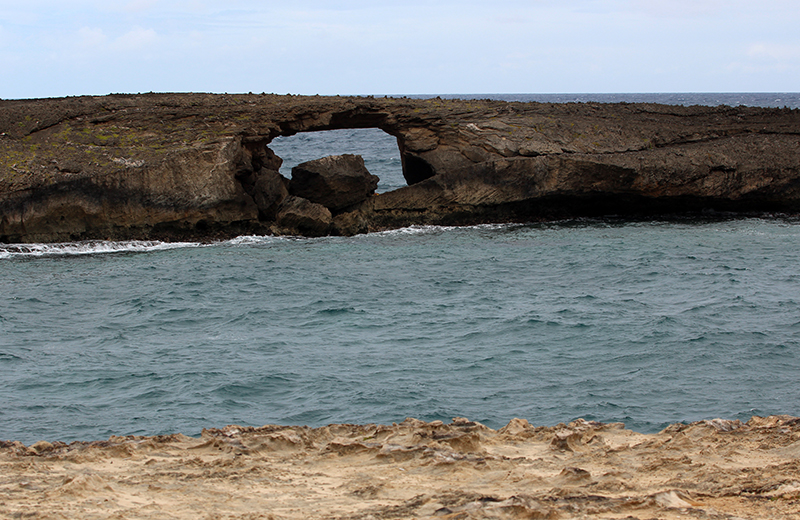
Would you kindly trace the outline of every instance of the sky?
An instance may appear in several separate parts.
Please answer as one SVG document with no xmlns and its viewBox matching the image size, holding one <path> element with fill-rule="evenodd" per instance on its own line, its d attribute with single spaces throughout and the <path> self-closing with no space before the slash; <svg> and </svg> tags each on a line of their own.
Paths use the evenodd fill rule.
<svg viewBox="0 0 800 520">
<path fill-rule="evenodd" d="M 339 0 L 332 2 L 313 0 L 173 0 L 0 0 L 0 99 L 148 92 L 254 92 L 333 95 L 374 95 L 526 93 L 743 92 L 800 92 L 800 5 L 797 0 L 402 0 Z"/>
</svg>

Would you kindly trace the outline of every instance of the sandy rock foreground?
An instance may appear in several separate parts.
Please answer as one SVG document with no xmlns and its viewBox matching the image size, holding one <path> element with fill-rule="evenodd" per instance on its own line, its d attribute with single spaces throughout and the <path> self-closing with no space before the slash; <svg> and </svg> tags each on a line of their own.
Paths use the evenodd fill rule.
<svg viewBox="0 0 800 520">
<path fill-rule="evenodd" d="M 517 418 L 498 431 L 460 417 L 447 424 L 409 419 L 396 425 L 332 425 L 320 428 L 269 426 L 258 428 L 232 426 L 204 431 L 200 439 L 179 435 L 151 437 L 113 437 L 107 441 L 71 444 L 40 442 L 28 448 L 17 442 L 0 442 L 0 518 L 156 518 L 160 519 L 419 518 L 467 519 L 480 518 L 588 518 L 667 519 L 800 518 L 800 418 L 776 416 L 746 422 L 718 420 L 671 426 L 657 434 L 645 435 L 624 429 L 623 425 L 579 421 L 554 427 L 535 427 Z"/>
</svg>

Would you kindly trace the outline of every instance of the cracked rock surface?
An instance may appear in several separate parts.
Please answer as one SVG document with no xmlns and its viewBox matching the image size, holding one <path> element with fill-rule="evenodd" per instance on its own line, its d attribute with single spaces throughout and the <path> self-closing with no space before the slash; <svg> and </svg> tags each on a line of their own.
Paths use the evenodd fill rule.
<svg viewBox="0 0 800 520">
<path fill-rule="evenodd" d="M 393 425 L 356 425 L 334 424 L 318 428 L 267 425 L 259 428 L 235 426 L 204 430 L 199 439 L 181 435 L 112 437 L 106 441 L 64 443 L 41 441 L 27 447 L 18 442 L 0 442 L 0 518 L 24 518 L 34 511 L 37 518 L 224 519 L 381 519 L 385 518 L 516 519 L 766 519 L 800 518 L 800 419 L 788 416 L 754 417 L 746 423 L 719 419 L 670 426 L 658 434 L 641 434 L 625 429 L 621 423 L 604 424 L 582 420 L 550 427 L 534 427 L 523 419 L 514 419 L 498 431 L 464 418 L 426 423 L 412 418 Z"/>
</svg>

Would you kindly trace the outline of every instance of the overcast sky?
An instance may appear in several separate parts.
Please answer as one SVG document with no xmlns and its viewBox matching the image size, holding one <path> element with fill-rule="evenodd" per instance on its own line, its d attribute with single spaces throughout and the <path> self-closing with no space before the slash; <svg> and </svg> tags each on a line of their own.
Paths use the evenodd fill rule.
<svg viewBox="0 0 800 520">
<path fill-rule="evenodd" d="M 378 94 L 681 92 L 800 92 L 800 3 L 796 0 L 444 0 L 340 0 L 329 2 L 310 0 L 259 1 L 251 0 L 58 0 L 0 0 L 0 98 L 43 97 L 120 92 L 264 92 L 306 94 Z"/>
</svg>

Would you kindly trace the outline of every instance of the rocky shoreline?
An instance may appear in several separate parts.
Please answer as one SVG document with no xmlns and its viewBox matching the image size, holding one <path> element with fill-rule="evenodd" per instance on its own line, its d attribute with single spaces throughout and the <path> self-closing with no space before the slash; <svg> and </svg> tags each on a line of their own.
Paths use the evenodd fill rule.
<svg viewBox="0 0 800 520">
<path fill-rule="evenodd" d="M 0 101 L 0 243 L 71 241 L 89 239 L 216 239 L 242 234 L 345 235 L 424 224 L 463 225 L 605 215 L 644 217 L 661 214 L 685 214 L 709 210 L 731 212 L 800 212 L 800 110 L 736 107 L 691 107 L 644 104 L 551 104 L 467 100 L 257 95 L 149 94 Z M 277 136 L 341 128 L 378 128 L 396 137 L 408 186 L 383 194 L 371 193 L 369 171 L 356 176 L 353 163 L 332 176 L 321 194 L 319 178 L 296 187 L 277 172 L 281 162 L 268 145 Z"/>
<path fill-rule="evenodd" d="M 0 441 L 0 518 L 23 518 L 32 513 L 41 518 L 164 518 L 277 519 L 312 518 L 371 519 L 383 518 L 518 519 L 618 518 L 634 519 L 755 519 L 800 518 L 800 417 L 754 417 L 746 423 L 719 419 L 670 426 L 656 434 L 641 434 L 625 429 L 623 424 L 604 424 L 582 420 L 550 427 L 534 427 L 525 420 L 515 418 L 498 431 L 460 417 L 448 424 L 410 419 L 394 425 L 359 425 L 335 424 L 319 428 L 279 426 L 249 427 L 234 426 L 204 430 L 199 439 L 178 434 L 152 437 L 112 437 L 107 441 L 63 443 L 42 441 L 27 447 L 18 442 Z"/>
</svg>

